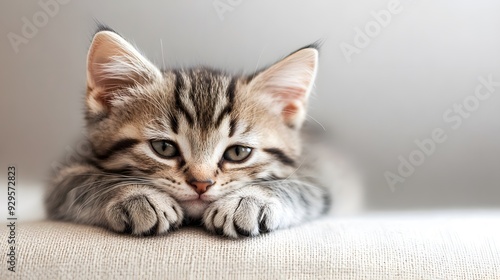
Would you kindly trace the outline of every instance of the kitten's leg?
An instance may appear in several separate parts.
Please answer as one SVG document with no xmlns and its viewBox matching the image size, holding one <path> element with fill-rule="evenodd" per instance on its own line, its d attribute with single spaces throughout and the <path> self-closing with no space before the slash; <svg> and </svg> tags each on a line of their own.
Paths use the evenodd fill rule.
<svg viewBox="0 0 500 280">
<path fill-rule="evenodd" d="M 207 229 L 213 232 L 230 237 L 247 236 L 252 236 L 282 228 L 286 228 L 320 216 L 328 211 L 330 207 L 330 195 L 325 189 L 304 181 L 294 180 L 284 180 L 275 182 L 263 182 L 259 185 L 252 185 L 243 187 L 212 203 L 204 213 L 203 221 Z"/>
<path fill-rule="evenodd" d="M 91 165 L 83 163 L 75 163 L 61 170 L 52 185 L 46 198 L 47 211 L 50 218 L 71 221 L 79 223 L 101 226 L 117 232 L 130 233 L 134 235 L 147 235 L 162 234 L 179 226 L 183 219 L 183 211 L 179 204 L 169 195 L 160 189 L 147 184 L 147 181 L 135 177 L 103 172 Z"/>
</svg>

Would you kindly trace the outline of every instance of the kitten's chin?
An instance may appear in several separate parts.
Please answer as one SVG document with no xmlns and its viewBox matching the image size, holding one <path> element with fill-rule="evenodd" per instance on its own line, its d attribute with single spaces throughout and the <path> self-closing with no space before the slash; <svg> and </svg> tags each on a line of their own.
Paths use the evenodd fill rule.
<svg viewBox="0 0 500 280">
<path fill-rule="evenodd" d="M 179 202 L 185 211 L 186 216 L 187 216 L 194 219 L 200 219 L 202 216 L 205 210 L 208 206 L 209 204 L 210 203 L 199 199 L 195 199 L 197 200 L 183 201 Z"/>
</svg>

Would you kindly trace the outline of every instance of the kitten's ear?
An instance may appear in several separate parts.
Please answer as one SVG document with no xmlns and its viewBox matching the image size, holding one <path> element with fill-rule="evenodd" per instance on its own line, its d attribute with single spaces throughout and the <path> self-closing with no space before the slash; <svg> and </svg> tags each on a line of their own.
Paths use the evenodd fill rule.
<svg viewBox="0 0 500 280">
<path fill-rule="evenodd" d="M 256 92 L 272 98 L 272 109 L 277 111 L 280 114 L 287 125 L 298 128 L 302 125 L 306 115 L 307 102 L 313 85 L 317 70 L 318 58 L 318 50 L 313 47 L 306 47 L 291 54 L 260 73 L 250 81 L 251 91 Z"/>
<path fill-rule="evenodd" d="M 95 33 L 87 58 L 87 85 L 88 89 L 87 100 L 88 109 L 94 113 L 99 113 L 109 109 L 115 99 L 124 94 L 121 90 L 134 85 L 143 84 L 157 79 L 161 79 L 161 71 L 143 56 L 128 42 L 116 33 L 107 30 Z"/>
</svg>

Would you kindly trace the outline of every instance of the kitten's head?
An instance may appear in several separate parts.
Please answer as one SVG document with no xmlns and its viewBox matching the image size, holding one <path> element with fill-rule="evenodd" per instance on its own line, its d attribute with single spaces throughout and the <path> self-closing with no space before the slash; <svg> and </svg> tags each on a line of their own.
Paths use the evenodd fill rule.
<svg viewBox="0 0 500 280">
<path fill-rule="evenodd" d="M 299 168 L 301 148 L 300 129 L 305 118 L 307 102 L 316 73 L 318 52 L 314 47 L 300 49 L 271 66 L 250 76 L 236 76 L 206 68 L 160 70 L 143 56 L 129 43 L 113 31 L 100 31 L 95 35 L 88 54 L 87 79 L 86 117 L 89 137 L 95 153 L 94 162 L 105 171 L 143 178 L 150 184 L 163 189 L 187 207 L 188 215 L 199 216 L 206 205 L 231 191 L 262 180 L 285 178 Z"/>
</svg>

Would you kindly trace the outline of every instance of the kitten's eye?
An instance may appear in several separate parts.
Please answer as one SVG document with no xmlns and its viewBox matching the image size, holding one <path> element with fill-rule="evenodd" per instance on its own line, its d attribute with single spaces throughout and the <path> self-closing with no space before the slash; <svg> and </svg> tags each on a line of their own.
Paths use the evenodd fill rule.
<svg viewBox="0 0 500 280">
<path fill-rule="evenodd" d="M 225 160 L 233 162 L 240 162 L 248 158 L 252 151 L 252 148 L 238 145 L 237 145 L 229 147 L 225 152 L 224 151 L 223 157 Z"/>
<path fill-rule="evenodd" d="M 154 140 L 150 142 L 153 149 L 156 153 L 162 157 L 169 158 L 179 156 L 179 152 L 176 145 L 172 142 L 165 140 Z"/>
</svg>

